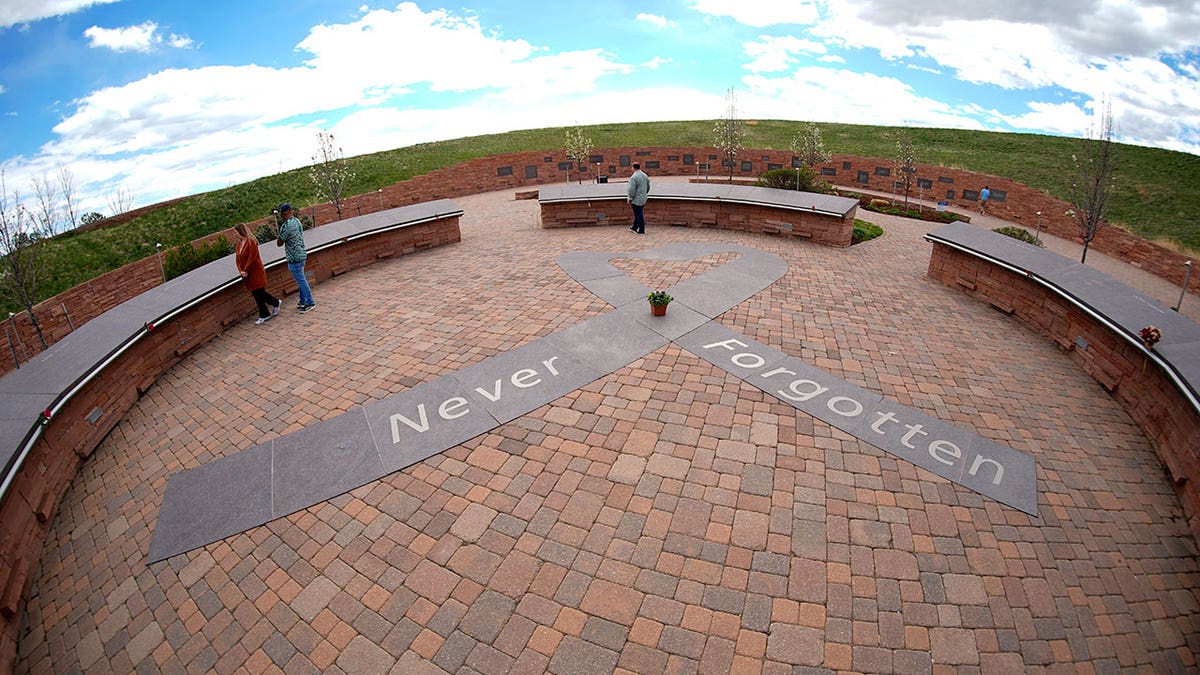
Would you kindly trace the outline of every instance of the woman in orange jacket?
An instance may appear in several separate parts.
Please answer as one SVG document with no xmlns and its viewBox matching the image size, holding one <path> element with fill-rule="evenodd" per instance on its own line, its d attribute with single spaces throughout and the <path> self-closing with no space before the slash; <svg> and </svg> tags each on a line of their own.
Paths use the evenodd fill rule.
<svg viewBox="0 0 1200 675">
<path fill-rule="evenodd" d="M 236 248 L 235 262 L 244 283 L 250 291 L 257 305 L 259 316 L 255 323 L 261 325 L 277 314 L 282 302 L 266 291 L 266 273 L 261 258 L 257 241 L 245 223 L 240 223 L 235 226 L 235 231 L 240 239 Z"/>
</svg>

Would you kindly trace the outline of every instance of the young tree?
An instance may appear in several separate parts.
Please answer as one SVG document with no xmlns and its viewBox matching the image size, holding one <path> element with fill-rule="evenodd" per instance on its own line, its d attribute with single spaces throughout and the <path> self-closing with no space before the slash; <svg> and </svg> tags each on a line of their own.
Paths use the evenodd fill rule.
<svg viewBox="0 0 1200 675">
<path fill-rule="evenodd" d="M 0 254 L 4 255 L 0 272 L 0 291 L 6 300 L 23 306 L 27 312 L 43 349 L 48 346 L 33 308 L 44 277 L 43 243 L 50 234 L 38 231 L 38 221 L 45 220 L 44 216 L 32 214 L 22 201 L 19 191 L 9 192 L 4 174 L 0 169 Z"/>
<path fill-rule="evenodd" d="M 893 163 L 896 175 L 895 180 L 904 189 L 905 205 L 907 208 L 910 190 L 915 180 L 916 169 L 915 164 L 915 148 L 906 129 L 900 129 L 896 146 L 896 155 Z"/>
<path fill-rule="evenodd" d="M 733 174 L 739 152 L 743 149 L 744 129 L 743 123 L 737 117 L 734 91 L 731 87 L 727 92 L 726 101 L 726 116 L 718 120 L 714 126 L 715 146 L 723 158 L 723 163 L 728 169 L 728 179 L 731 184 Z"/>
<path fill-rule="evenodd" d="M 1093 126 L 1081 142 L 1078 154 L 1072 156 L 1075 172 L 1071 195 L 1074 213 L 1083 243 L 1081 263 L 1085 263 L 1090 244 L 1104 226 L 1110 197 L 1115 187 L 1117 148 L 1113 140 L 1113 122 L 1110 104 L 1106 104 L 1099 123 L 1099 129 Z"/>
<path fill-rule="evenodd" d="M 342 205 L 348 188 L 355 175 L 344 156 L 341 147 L 334 147 L 334 138 L 331 133 L 322 130 L 317 133 L 318 143 L 318 151 L 312 158 L 314 163 L 310 170 L 310 178 L 318 193 L 322 199 L 333 203 L 339 220 L 343 218 Z"/>
<path fill-rule="evenodd" d="M 73 174 L 68 166 L 64 165 L 59 165 L 58 172 L 59 186 L 63 199 L 64 215 L 66 219 L 66 225 L 65 229 L 73 229 L 79 225 L 78 205 L 75 198 L 75 191 Z"/>
<path fill-rule="evenodd" d="M 825 149 L 819 128 L 815 123 L 808 122 L 795 135 L 791 143 L 791 149 L 797 156 L 800 162 L 810 167 L 814 167 L 818 164 L 828 163 L 831 159 L 831 153 Z"/>
<path fill-rule="evenodd" d="M 592 142 L 590 138 L 584 135 L 582 128 L 577 126 L 575 129 L 566 131 L 566 153 L 569 160 L 581 168 L 581 173 L 579 183 L 582 183 L 582 167 L 589 158 L 593 148 Z M 568 182 L 570 175 L 570 169 L 568 169 Z"/>
<path fill-rule="evenodd" d="M 114 189 L 109 190 L 106 196 L 106 201 L 110 211 L 113 216 L 119 215 L 126 212 L 131 208 L 134 198 L 134 193 L 131 189 L 123 185 L 119 185 Z"/>
</svg>

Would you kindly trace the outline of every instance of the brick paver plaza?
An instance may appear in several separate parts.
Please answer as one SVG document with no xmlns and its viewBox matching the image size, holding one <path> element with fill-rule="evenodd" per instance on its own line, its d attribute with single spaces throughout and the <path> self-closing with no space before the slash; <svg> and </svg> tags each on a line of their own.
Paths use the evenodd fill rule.
<svg viewBox="0 0 1200 675">
<path fill-rule="evenodd" d="M 1054 346 L 987 306 L 927 278 L 929 225 L 867 213 L 887 234 L 850 250 L 727 231 L 656 227 L 650 202 L 646 237 L 618 227 L 541 230 L 536 200 L 514 200 L 511 191 L 455 199 L 464 210 L 462 243 L 379 263 L 316 286 L 317 310 L 301 316 L 293 309 L 259 328 L 248 318 L 162 376 L 85 464 L 59 509 L 31 591 L 18 668 L 35 672 L 318 672 L 787 673 L 805 669 L 860 672 L 1195 671 L 1200 642 L 1200 558 L 1162 464 L 1145 437 L 1107 393 Z M 147 550 L 169 476 L 398 393 L 612 310 L 561 270 L 554 258 L 567 251 L 629 251 L 696 239 L 750 246 L 784 258 L 790 268 L 782 279 L 719 317 L 719 323 L 872 392 L 1036 458 L 1039 498 L 1036 518 L 918 468 L 801 412 L 671 343 L 562 398 L 414 466 L 288 517 L 148 566 Z M 664 288 L 737 257 L 726 253 L 682 263 L 630 259 L 613 263 L 650 288 Z"/>
</svg>

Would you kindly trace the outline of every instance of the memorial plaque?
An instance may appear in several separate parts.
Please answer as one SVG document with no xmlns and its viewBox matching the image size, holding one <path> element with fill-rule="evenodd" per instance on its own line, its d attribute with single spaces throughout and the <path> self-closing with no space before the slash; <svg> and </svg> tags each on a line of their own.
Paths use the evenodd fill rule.
<svg viewBox="0 0 1200 675">
<path fill-rule="evenodd" d="M 868 171 L 862 170 L 857 171 L 857 182 L 863 184 L 869 184 L 870 180 L 870 175 Z"/>
<path fill-rule="evenodd" d="M 1006 192 L 998 189 L 994 189 L 990 191 L 989 201 L 1004 202 L 1006 201 Z"/>
<path fill-rule="evenodd" d="M 619 166 L 623 167 L 627 167 L 631 166 L 632 161 L 630 155 L 619 155 L 618 162 Z"/>
<path fill-rule="evenodd" d="M 932 189 L 933 185 L 932 181 L 928 179 L 923 179 L 919 178 L 917 181 L 917 187 L 920 189 Z"/>
<path fill-rule="evenodd" d="M 641 156 L 648 156 L 652 154 L 651 151 L 645 150 L 638 150 L 640 151 L 636 151 L 636 155 L 640 157 Z"/>
<path fill-rule="evenodd" d="M 955 198 L 955 190 L 951 189 L 946 191 L 945 195 L 945 199 L 953 201 Z"/>
<path fill-rule="evenodd" d="M 945 183 L 952 184 L 956 181 L 951 177 L 940 176 L 936 179 L 941 183 Z"/>
<path fill-rule="evenodd" d="M 874 168 L 874 175 L 878 176 L 887 177 L 891 176 L 891 167 L 878 167 L 878 166 Z"/>
<path fill-rule="evenodd" d="M 767 167 L 769 171 L 778 170 L 783 168 L 782 164 L 776 163 L 768 163 Z"/>
<path fill-rule="evenodd" d="M 848 161 L 843 161 L 842 164 L 842 169 L 845 170 L 851 170 L 852 168 L 852 162 Z"/>
<path fill-rule="evenodd" d="M 745 173 L 749 173 L 753 172 L 753 162 L 747 160 L 741 162 L 740 171 Z"/>
<path fill-rule="evenodd" d="M 695 162 L 695 158 L 693 154 L 684 154 L 682 161 L 684 165 L 693 165 Z"/>
<path fill-rule="evenodd" d="M 538 171 L 536 165 L 530 165 L 525 167 L 525 177 L 530 179 L 538 177 Z"/>
<path fill-rule="evenodd" d="M 962 199 L 970 201 L 977 201 L 979 197 L 979 193 L 977 191 L 965 189 L 961 191 Z"/>
<path fill-rule="evenodd" d="M 497 168 L 497 175 L 502 177 L 507 176 L 513 176 L 513 166 L 502 166 Z"/>
<path fill-rule="evenodd" d="M 647 160 L 644 164 L 645 169 L 660 169 L 660 160 Z"/>
<path fill-rule="evenodd" d="M 558 169 L 561 171 L 570 171 L 573 167 L 573 163 L 569 161 L 564 162 L 558 162 Z"/>
<path fill-rule="evenodd" d="M 820 171 L 820 175 L 827 176 L 837 176 L 837 169 L 833 167 L 821 167 Z"/>
<path fill-rule="evenodd" d="M 677 162 L 679 161 L 679 156 L 677 155 L 669 155 L 668 157 L 668 161 Z"/>
</svg>

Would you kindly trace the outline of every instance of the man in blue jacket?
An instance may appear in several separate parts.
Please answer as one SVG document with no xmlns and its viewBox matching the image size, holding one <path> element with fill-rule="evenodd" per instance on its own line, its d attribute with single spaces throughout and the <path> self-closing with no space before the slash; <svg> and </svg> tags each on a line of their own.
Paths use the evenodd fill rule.
<svg viewBox="0 0 1200 675">
<path fill-rule="evenodd" d="M 635 171 L 630 177 L 628 182 L 627 199 L 631 205 L 634 216 L 634 223 L 629 229 L 640 235 L 645 235 L 645 226 L 643 210 L 650 190 L 650 182 L 648 176 L 641 169 L 639 163 L 634 163 L 633 167 Z"/>
</svg>

